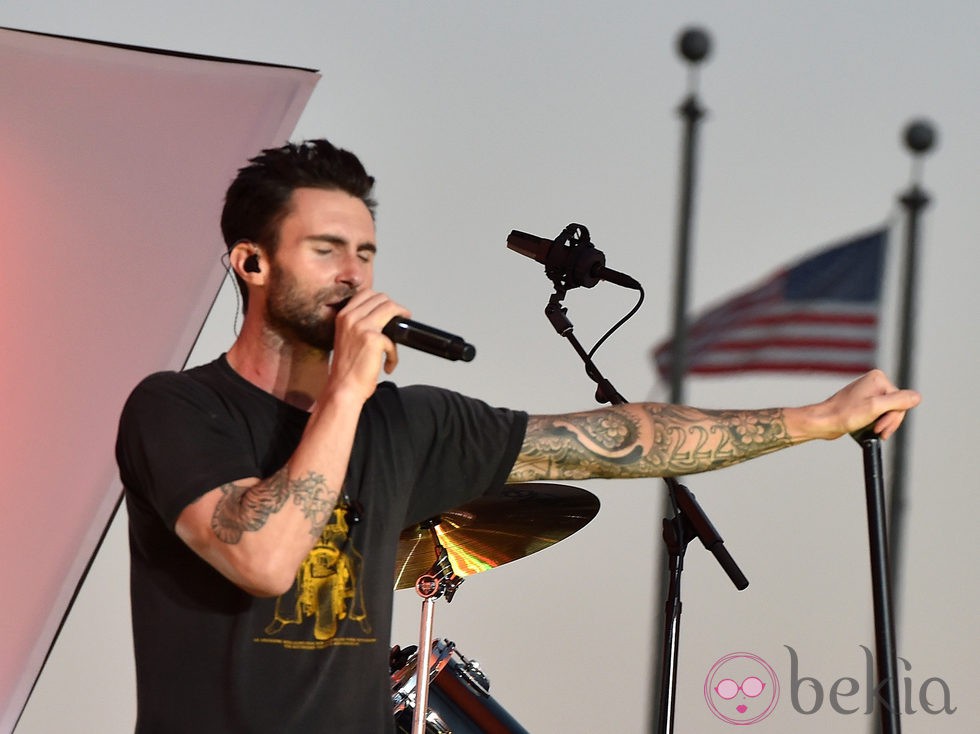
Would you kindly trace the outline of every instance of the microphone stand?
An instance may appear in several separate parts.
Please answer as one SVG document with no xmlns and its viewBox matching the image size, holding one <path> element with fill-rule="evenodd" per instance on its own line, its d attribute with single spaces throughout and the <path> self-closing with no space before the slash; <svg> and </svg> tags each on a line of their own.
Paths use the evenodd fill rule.
<svg viewBox="0 0 980 734">
<path fill-rule="evenodd" d="M 861 447 L 863 456 L 872 586 L 876 647 L 877 687 L 879 707 L 880 731 L 884 734 L 900 734 L 901 730 L 895 626 L 891 585 L 891 573 L 885 517 L 885 498 L 880 439 L 868 428 L 853 436 Z"/>
<path fill-rule="evenodd" d="M 664 607 L 663 649 L 661 663 L 659 734 L 673 733 L 676 693 L 681 607 L 681 580 L 683 569 L 683 560 L 687 546 L 696 536 L 713 555 L 739 591 L 748 587 L 748 581 L 725 548 L 721 537 L 689 489 L 671 477 L 664 477 L 674 517 L 663 519 L 663 536 L 667 549 L 670 575 Z M 574 328 L 567 316 L 567 310 L 561 303 L 566 294 L 567 289 L 560 275 L 549 273 L 556 289 L 545 309 L 545 314 L 558 334 L 567 339 L 584 363 L 586 374 L 598 385 L 595 396 L 598 403 L 627 404 L 626 400 L 602 374 L 574 334 Z"/>
</svg>

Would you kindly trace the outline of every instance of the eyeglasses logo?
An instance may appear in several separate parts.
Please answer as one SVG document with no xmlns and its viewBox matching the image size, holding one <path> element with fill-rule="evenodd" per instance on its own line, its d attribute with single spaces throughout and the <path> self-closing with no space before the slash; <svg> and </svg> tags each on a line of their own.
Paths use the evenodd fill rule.
<svg viewBox="0 0 980 734">
<path fill-rule="evenodd" d="M 757 723 L 770 715 L 776 706 L 779 694 L 778 679 L 772 667 L 758 656 L 749 653 L 739 652 L 724 656 L 713 665 L 705 680 L 704 692 L 709 708 L 716 717 L 731 724 L 742 725 Z"/>
<path fill-rule="evenodd" d="M 715 687 L 715 692 L 722 698 L 726 700 L 732 700 L 741 691 L 746 696 L 750 698 L 755 698 L 759 696 L 765 688 L 765 683 L 755 676 L 749 676 L 743 680 L 741 684 L 736 683 L 734 680 L 726 678 L 719 682 Z"/>
</svg>

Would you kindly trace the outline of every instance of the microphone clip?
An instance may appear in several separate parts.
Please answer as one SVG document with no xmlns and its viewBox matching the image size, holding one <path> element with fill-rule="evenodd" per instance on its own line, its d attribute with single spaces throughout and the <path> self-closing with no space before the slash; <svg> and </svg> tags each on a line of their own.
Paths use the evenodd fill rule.
<svg viewBox="0 0 980 734">
<path fill-rule="evenodd" d="M 605 255 L 592 244 L 588 230 L 584 225 L 573 223 L 567 226 L 557 238 L 551 240 L 515 230 L 508 236 L 507 247 L 544 265 L 547 277 L 554 283 L 556 291 L 564 294 L 567 290 L 578 287 L 593 288 L 601 279 L 623 287 L 642 291 L 642 286 L 630 276 L 605 267 Z"/>
<path fill-rule="evenodd" d="M 545 274 L 555 284 L 556 290 L 563 292 L 576 287 L 592 288 L 602 279 L 601 275 L 605 267 L 605 255 L 592 244 L 587 226 L 571 222 L 554 241 L 554 246 L 549 249 L 545 263 Z"/>
</svg>

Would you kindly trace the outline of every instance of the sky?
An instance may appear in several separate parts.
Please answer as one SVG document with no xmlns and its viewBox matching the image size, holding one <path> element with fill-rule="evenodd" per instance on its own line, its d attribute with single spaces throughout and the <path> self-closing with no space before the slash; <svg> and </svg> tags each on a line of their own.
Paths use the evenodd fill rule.
<svg viewBox="0 0 980 734">
<path fill-rule="evenodd" d="M 499 404 L 543 414 L 592 407 L 592 388 L 576 356 L 542 315 L 552 290 L 539 265 L 504 247 L 512 228 L 552 238 L 571 222 L 585 224 L 611 267 L 634 276 L 647 290 L 644 308 L 597 353 L 597 364 L 629 401 L 666 398 L 651 366 L 650 351 L 670 330 L 681 127 L 677 109 L 694 82 L 706 112 L 699 138 L 692 252 L 691 306 L 705 306 L 822 246 L 885 223 L 892 224 L 880 364 L 895 370 L 897 282 L 904 232 L 898 199 L 916 178 L 931 199 L 923 214 L 913 383 L 925 400 L 906 428 L 910 445 L 908 531 L 900 589 L 900 653 L 913 694 L 933 677 L 946 681 L 956 713 L 928 714 L 919 704 L 902 722 L 907 732 L 967 732 L 976 720 L 975 682 L 977 582 L 969 536 L 977 509 L 973 377 L 980 355 L 973 318 L 980 310 L 977 268 L 980 101 L 980 6 L 970 2 L 710 2 L 355 2 L 104 2 L 2 1 L 0 26 L 178 51 L 318 69 L 323 74 L 293 137 L 324 136 L 357 152 L 379 182 L 377 283 L 422 321 L 464 336 L 477 346 L 477 359 L 467 365 L 404 353 L 395 380 L 445 385 Z M 810 676 L 828 691 L 836 679 L 853 678 L 864 691 L 865 652 L 873 643 L 861 455 L 853 441 L 809 444 L 732 469 L 687 479 L 751 582 L 737 593 L 701 546 L 691 545 L 686 566 L 677 723 L 678 731 L 726 731 L 703 697 L 704 676 L 727 654 L 745 650 L 769 662 L 782 681 L 782 699 L 757 731 L 868 731 L 868 717 L 823 708 L 806 715 L 793 707 L 794 681 Z M 436 615 L 436 630 L 484 665 L 496 700 L 532 732 L 646 731 L 659 644 L 660 482 L 591 482 L 581 484 L 603 501 L 596 520 L 552 549 L 473 578 Z M 132 714 L 129 672 L 102 671 L 98 658 L 126 660 L 125 532 L 111 534 L 17 733 L 49 732 L 59 716 L 92 716 L 91 731 L 125 731 Z M 820 401 L 844 384 L 839 376 L 776 375 L 690 380 L 685 400 L 706 407 L 763 407 Z M 570 293 L 565 303 L 579 339 L 589 345 L 634 304 L 634 293 L 604 284 Z M 234 335 L 235 298 L 225 288 L 191 359 L 200 362 L 226 349 Z M 694 24 L 710 31 L 712 51 L 694 76 L 674 50 L 679 31 Z M 901 137 L 906 124 L 919 118 L 935 124 L 939 142 L 916 167 Z M 418 630 L 419 601 L 402 590 L 396 594 L 393 644 L 410 645 Z M 112 620 L 111 635 L 94 642 L 85 614 Z M 84 684 L 58 673 L 58 666 L 92 666 Z M 179 246 L 221 248 L 216 215 L 213 235 Z"/>
</svg>

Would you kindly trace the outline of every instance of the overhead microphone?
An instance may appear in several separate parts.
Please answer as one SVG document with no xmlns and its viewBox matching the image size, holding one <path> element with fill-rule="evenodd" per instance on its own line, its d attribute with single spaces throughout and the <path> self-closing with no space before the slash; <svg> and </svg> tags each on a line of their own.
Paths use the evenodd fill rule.
<svg viewBox="0 0 980 734">
<path fill-rule="evenodd" d="M 515 230 L 506 238 L 508 248 L 545 265 L 546 274 L 553 279 L 559 278 L 567 288 L 582 286 L 590 288 L 602 280 L 630 289 L 642 290 L 640 283 L 627 274 L 605 267 L 605 255 L 588 241 L 588 232 L 583 225 L 570 224 L 558 238 L 551 240 Z M 576 241 L 581 242 L 574 245 L 562 244 L 562 240 Z"/>
</svg>

